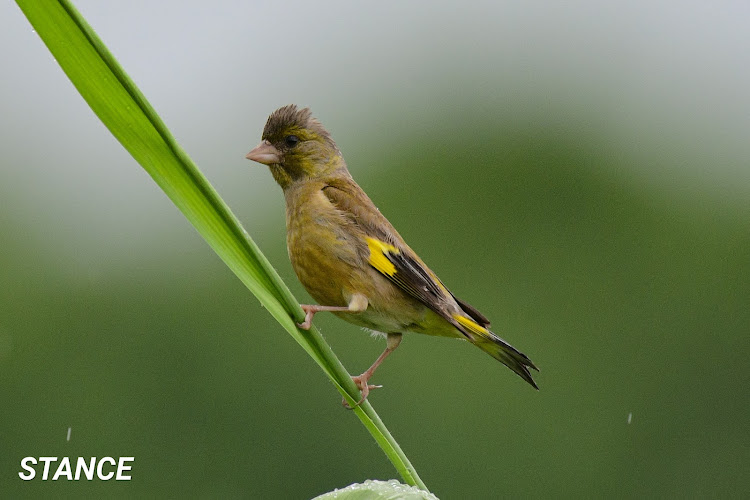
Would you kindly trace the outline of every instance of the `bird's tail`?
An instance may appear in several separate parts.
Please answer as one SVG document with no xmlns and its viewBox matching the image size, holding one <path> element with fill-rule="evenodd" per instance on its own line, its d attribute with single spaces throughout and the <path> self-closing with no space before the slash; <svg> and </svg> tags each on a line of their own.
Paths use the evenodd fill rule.
<svg viewBox="0 0 750 500">
<path fill-rule="evenodd" d="M 460 326 L 469 341 L 508 367 L 536 389 L 538 388 L 530 373 L 529 368 L 539 371 L 538 369 L 528 357 L 500 338 L 492 332 L 479 324 L 471 318 L 456 313 L 453 318 Z"/>
</svg>

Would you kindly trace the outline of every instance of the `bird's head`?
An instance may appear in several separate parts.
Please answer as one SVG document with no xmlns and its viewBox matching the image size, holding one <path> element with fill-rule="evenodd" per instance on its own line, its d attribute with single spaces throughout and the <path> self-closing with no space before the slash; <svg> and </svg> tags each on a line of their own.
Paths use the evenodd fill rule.
<svg viewBox="0 0 750 500">
<path fill-rule="evenodd" d="M 286 189 L 297 181 L 320 178 L 324 178 L 346 168 L 341 154 L 328 132 L 318 120 L 314 118 L 308 108 L 299 109 L 293 104 L 278 109 L 270 115 L 263 131 L 261 143 L 247 154 L 246 158 L 269 166 L 274 178 L 282 188 Z"/>
</svg>

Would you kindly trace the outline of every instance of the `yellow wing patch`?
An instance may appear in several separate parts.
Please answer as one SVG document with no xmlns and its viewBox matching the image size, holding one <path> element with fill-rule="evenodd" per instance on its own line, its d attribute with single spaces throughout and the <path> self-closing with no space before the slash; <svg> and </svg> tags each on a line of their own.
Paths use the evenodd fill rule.
<svg viewBox="0 0 750 500">
<path fill-rule="evenodd" d="M 375 269 L 384 274 L 391 277 L 395 276 L 396 272 L 396 266 L 387 258 L 386 253 L 397 254 L 401 251 L 398 249 L 391 245 L 370 237 L 365 237 L 370 251 L 369 262 Z"/>
<path fill-rule="evenodd" d="M 464 327 L 471 332 L 484 336 L 488 335 L 488 330 L 469 318 L 458 314 L 452 314 L 453 318 L 460 324 Z"/>
</svg>

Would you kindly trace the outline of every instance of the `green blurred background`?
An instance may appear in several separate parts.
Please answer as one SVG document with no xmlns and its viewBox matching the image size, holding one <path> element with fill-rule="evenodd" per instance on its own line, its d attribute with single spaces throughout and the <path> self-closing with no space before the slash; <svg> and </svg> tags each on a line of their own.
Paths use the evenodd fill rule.
<svg viewBox="0 0 750 500">
<path fill-rule="evenodd" d="M 538 394 L 494 360 L 463 342 L 410 335 L 375 377 L 384 387 L 369 398 L 433 492 L 442 498 L 545 497 L 741 497 L 750 495 L 750 338 L 750 141 L 750 74 L 746 3 L 712 6 L 689 3 L 503 3 L 335 4 L 215 2 L 84 2 L 76 3 L 301 300 L 308 301 L 286 258 L 282 194 L 265 168 L 244 160 L 272 110 L 290 102 L 311 106 L 342 148 L 354 176 L 413 247 L 455 293 L 491 317 L 494 329 L 540 366 Z M 13 3 L 0 4 L 0 136 L 3 152 L 0 170 L 0 492 L 4 497 L 95 496 L 306 498 L 364 479 L 397 477 L 390 464 L 317 367 L 257 303 L 88 109 Z M 17 474 L 25 456 L 135 456 L 131 482 L 21 481 Z M 350 372 L 361 372 L 379 354 L 383 343 L 329 315 L 315 320 Z"/>
</svg>

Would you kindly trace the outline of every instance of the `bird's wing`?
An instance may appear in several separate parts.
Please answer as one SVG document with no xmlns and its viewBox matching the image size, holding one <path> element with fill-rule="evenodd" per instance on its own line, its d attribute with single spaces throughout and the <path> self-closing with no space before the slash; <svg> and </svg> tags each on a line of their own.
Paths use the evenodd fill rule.
<svg viewBox="0 0 750 500">
<path fill-rule="evenodd" d="M 405 251 L 375 237 L 366 236 L 365 240 L 369 251 L 368 261 L 371 266 L 404 291 L 441 315 L 446 316 L 444 309 L 446 298 L 451 295 L 435 275 L 420 263 L 411 252 Z"/>
<path fill-rule="evenodd" d="M 363 250 L 369 264 L 375 269 L 405 292 L 453 323 L 450 313 L 446 310 L 446 305 L 455 301 L 466 314 L 482 325 L 489 325 L 487 319 L 471 306 L 455 298 L 439 279 L 406 244 L 390 223 L 379 211 L 363 191 L 349 178 L 331 180 L 322 190 L 334 206 L 362 230 Z"/>
</svg>

